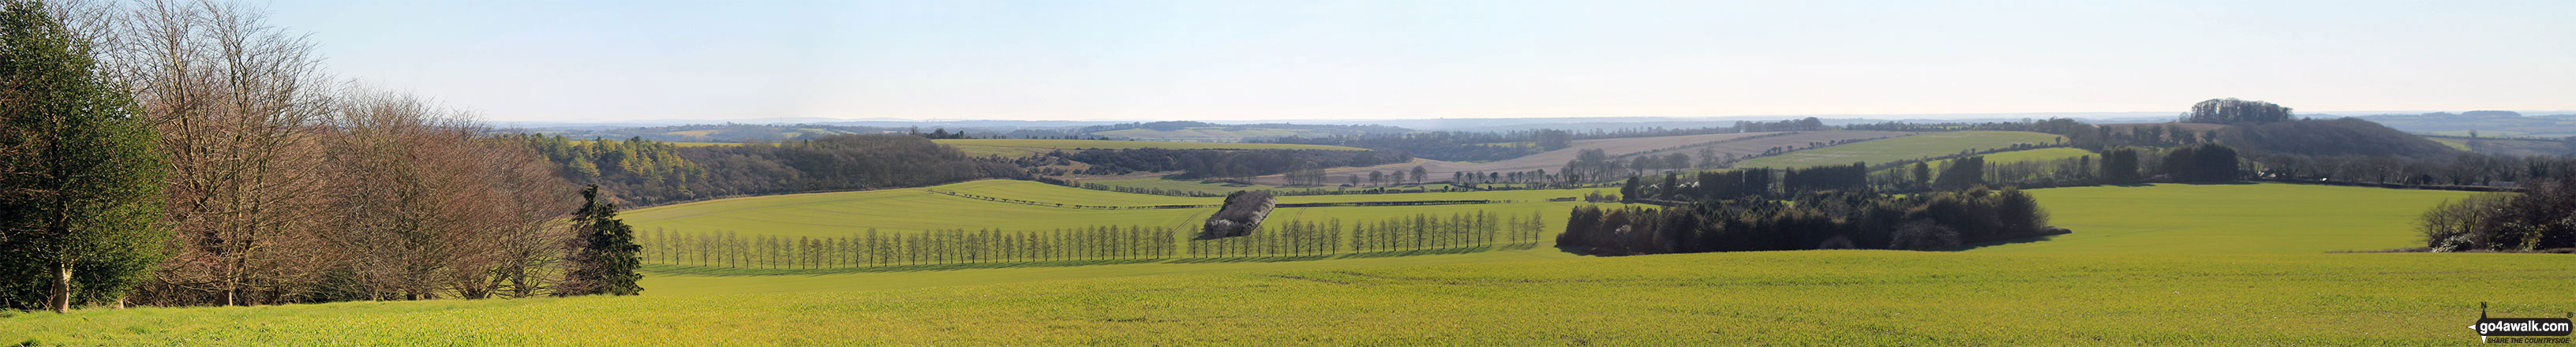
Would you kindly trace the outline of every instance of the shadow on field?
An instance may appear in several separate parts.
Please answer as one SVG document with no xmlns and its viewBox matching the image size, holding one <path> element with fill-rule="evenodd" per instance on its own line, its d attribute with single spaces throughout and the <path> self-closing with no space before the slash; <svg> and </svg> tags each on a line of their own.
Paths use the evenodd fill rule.
<svg viewBox="0 0 2576 347">
<path fill-rule="evenodd" d="M 2058 233 L 2052 234 L 1995 240 L 1976 243 L 1966 243 L 1954 248 L 1941 249 L 1937 251 L 1964 251 L 1978 248 L 2014 244 L 2038 242 L 2051 240 L 2058 236 L 2070 235 L 2073 233 Z"/>
<path fill-rule="evenodd" d="M 1091 259 L 1083 260 L 1028 261 L 1010 262 L 929 264 L 876 266 L 872 267 L 806 269 L 770 269 L 717 267 L 659 264 L 645 264 L 643 270 L 654 273 L 705 276 L 758 276 L 803 275 L 815 276 L 836 274 L 940 271 L 974 269 L 1053 267 L 1154 263 L 1163 262 L 1169 259 Z"/>
</svg>

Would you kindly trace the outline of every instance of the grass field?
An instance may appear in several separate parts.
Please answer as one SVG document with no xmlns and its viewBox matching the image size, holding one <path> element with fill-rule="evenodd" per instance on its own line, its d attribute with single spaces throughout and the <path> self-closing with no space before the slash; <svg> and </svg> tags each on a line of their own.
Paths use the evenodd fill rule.
<svg viewBox="0 0 2576 347">
<path fill-rule="evenodd" d="M 1323 145 L 1248 143 L 1221 143 L 1085 140 L 1017 139 L 940 139 L 933 142 L 954 146 L 971 155 L 980 156 L 1000 155 L 1006 157 L 1015 157 L 1042 154 L 1058 150 L 1073 151 L 1085 149 L 1129 149 L 1150 148 L 1173 149 L 1302 149 L 1325 150 L 1366 150 L 1360 148 Z"/>
<path fill-rule="evenodd" d="M 841 237 L 875 228 L 883 232 L 909 232 L 930 229 L 976 229 L 995 228 L 1011 231 L 1034 231 L 1100 225 L 1194 227 L 1216 209 L 1090 210 L 1002 203 L 931 193 L 922 188 L 784 195 L 727 199 L 653 207 L 622 212 L 621 217 L 641 231 L 706 232 L 720 230 L 740 233 L 790 236 Z M 1520 215 L 1543 211 L 1550 218 L 1559 218 L 1579 202 L 1545 202 L 1550 198 L 1577 197 L 1595 189 L 1343 195 L 1282 196 L 1279 203 L 1447 200 L 1513 200 L 1521 203 L 1501 204 L 1374 207 L 1283 208 L 1274 213 L 1274 220 L 1328 220 L 1334 218 L 1352 221 L 1414 215 L 1487 212 Z M 1181 197 L 1099 191 L 1012 180 L 982 180 L 928 188 L 967 194 L 1040 202 L 1103 206 L 1211 205 L 1221 203 L 1223 198 Z"/>
<path fill-rule="evenodd" d="M 2413 246 L 2408 220 L 2431 203 L 2467 193 L 2279 184 L 2214 184 L 2032 189 L 2071 235 L 1959 252 L 1826 251 L 1716 253 L 1603 258 L 1572 255 L 1546 247 L 1473 253 L 1294 261 L 1164 262 L 903 272 L 678 274 L 649 266 L 644 297 L 345 303 L 262 307 L 91 309 L 68 315 L 22 313 L 0 319 L 0 343 L 57 344 L 256 345 L 438 344 L 469 345 L 1213 344 L 1222 345 L 1334 344 L 1841 345 L 2432 345 L 2471 343 L 2476 337 L 2460 327 L 2476 317 L 2478 302 L 2490 302 L 2499 316 L 2549 317 L 2576 307 L 2565 254 L 2322 253 Z M 1017 206 L 902 189 L 730 199 L 629 211 L 628 221 L 746 226 L 809 218 L 809 213 L 882 210 L 915 225 L 1127 216 L 1035 217 Z M 976 181 L 938 188 L 1048 202 L 1057 199 L 1144 204 L 1214 200 L 1100 192 L 1015 181 Z M 1283 197 L 1283 202 L 1383 201 L 1394 195 L 1409 199 L 1543 199 L 1572 191 L 1481 192 Z M 1276 219 L 1362 218 L 1403 213 L 1395 208 L 1282 209 Z M 1514 209 L 1543 213 L 1557 225 L 1572 202 L 1424 207 Z M 940 197 L 975 204 L 942 205 Z"/>
<path fill-rule="evenodd" d="M 2479 302 L 2494 303 L 2491 314 L 2513 317 L 2555 317 L 2576 304 L 2566 293 L 2576 272 L 2561 254 L 2473 254 L 2119 255 L 1986 254 L 1873 251 L 1798 251 L 1695 254 L 1425 265 L 1320 267 L 834 292 L 411 302 L 364 302 L 260 307 L 93 309 L 67 315 L 28 312 L 0 319 L 0 334 L 10 343 L 124 345 L 856 345 L 1714 345 L 2457 345 L 2478 341 L 2464 326 L 2478 317 Z"/>
<path fill-rule="evenodd" d="M 1855 162 L 1879 163 L 1952 154 L 1971 149 L 1979 150 L 2003 148 L 2022 143 L 2047 144 L 2054 143 L 2061 138 L 2055 135 L 2031 132 L 1997 131 L 1961 131 L 1929 133 L 1804 150 L 1773 156 L 1756 158 L 1737 163 L 1735 167 L 1772 167 L 1777 168 L 1851 164 Z"/>
<path fill-rule="evenodd" d="M 2265 183 L 2261 184 L 2160 184 L 2149 187 L 2079 187 L 2029 190 L 2053 216 L 2052 223 L 2075 231 L 2043 241 L 1983 247 L 1970 252 L 2023 253 L 2307 253 L 2374 250 L 2424 246 L 2413 227 L 2414 218 L 2437 203 L 2475 195 L 2471 192 L 2387 189 Z"/>
</svg>

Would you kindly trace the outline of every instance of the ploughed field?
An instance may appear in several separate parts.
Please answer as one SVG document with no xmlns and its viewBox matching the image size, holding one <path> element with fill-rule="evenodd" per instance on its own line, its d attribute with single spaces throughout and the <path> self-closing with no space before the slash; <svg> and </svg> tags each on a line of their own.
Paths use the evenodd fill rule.
<svg viewBox="0 0 2576 347">
<path fill-rule="evenodd" d="M 881 271 L 732 270 L 648 266 L 645 296 L 325 304 L 264 307 L 91 309 L 69 315 L 22 313 L 0 319 L 0 343 L 247 345 L 429 344 L 722 345 L 945 344 L 1395 344 L 2170 345 L 2174 344 L 2419 345 L 2471 343 L 2479 301 L 2499 317 L 2553 317 L 2576 305 L 2576 267 L 2559 254 L 2324 253 L 2419 246 L 2407 220 L 2433 203 L 2469 193 L 2278 184 L 2163 185 L 2032 189 L 2069 235 L 1960 252 L 1812 251 L 1681 254 L 1603 258 L 1568 254 L 1549 247 L 1490 247 L 1478 252 L 1146 261 Z M 840 235 L 855 225 L 914 231 L 870 219 L 977 229 L 1069 217 L 1081 222 L 1172 221 L 1195 223 L 1205 212 L 1151 210 L 1172 215 L 1129 215 L 1127 210 L 1079 210 L 970 199 L 916 189 L 729 199 L 629 211 L 625 216 L 641 227 L 705 226 L 758 233 Z M 1555 232 L 1572 203 L 1543 200 L 1580 191 L 1501 191 L 1452 193 L 1282 197 L 1282 203 L 1450 199 L 1515 200 L 1507 204 L 1281 209 L 1274 218 L 1304 220 L 1408 214 L 1373 210 L 1541 212 Z M 1168 197 L 1092 191 L 1012 181 L 977 181 L 930 188 L 1029 201 L 1078 201 L 1085 204 L 1212 204 L 1222 199 Z"/>
</svg>

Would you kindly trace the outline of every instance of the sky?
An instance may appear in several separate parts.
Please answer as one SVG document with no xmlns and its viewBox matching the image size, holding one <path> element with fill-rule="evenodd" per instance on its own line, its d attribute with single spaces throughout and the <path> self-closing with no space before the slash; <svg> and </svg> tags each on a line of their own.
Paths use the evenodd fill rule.
<svg viewBox="0 0 2576 347">
<path fill-rule="evenodd" d="M 2576 1 L 1744 1 L 832 1 L 264 1 L 272 25 L 310 34 L 335 74 L 414 93 L 500 121 L 745 120 L 786 117 L 1056 120 L 1217 120 L 1568 117 L 1686 117 L 1767 115 L 2180 111 L 2203 99 L 2231 97 L 2274 102 L 2306 112 L 2345 110 L 2576 110 L 2576 10 Z"/>
</svg>

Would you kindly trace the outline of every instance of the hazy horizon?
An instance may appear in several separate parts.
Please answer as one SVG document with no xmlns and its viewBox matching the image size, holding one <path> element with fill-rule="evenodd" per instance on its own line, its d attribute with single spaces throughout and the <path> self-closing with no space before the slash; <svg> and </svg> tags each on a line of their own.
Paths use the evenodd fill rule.
<svg viewBox="0 0 2576 347">
<path fill-rule="evenodd" d="M 2576 56 L 2576 24 L 2562 20 L 2576 2 L 2546 1 L 2450 3 L 2352 2 L 2198 2 L 1965 5 L 1900 2 L 1818 3 L 1275 2 L 965 3 L 444 2 L 424 3 L 281 1 L 269 4 L 273 24 L 309 34 L 339 75 L 416 93 L 505 122 L 589 122 L 671 119 L 746 120 L 801 117 L 1014 120 L 1237 120 L 1997 114 L 2016 113 L 2179 112 L 2201 99 L 2230 97 L 2269 101 L 2316 114 L 2345 110 L 2576 110 L 2575 69 L 2563 57 Z"/>
</svg>

